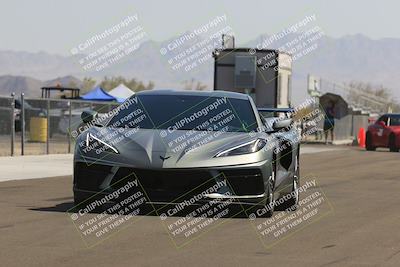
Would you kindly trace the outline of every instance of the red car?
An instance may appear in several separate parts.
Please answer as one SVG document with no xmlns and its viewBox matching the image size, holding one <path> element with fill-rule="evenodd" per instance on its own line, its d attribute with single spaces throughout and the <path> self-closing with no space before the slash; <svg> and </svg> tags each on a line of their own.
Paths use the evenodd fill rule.
<svg viewBox="0 0 400 267">
<path fill-rule="evenodd" d="M 382 147 L 389 148 L 393 152 L 398 152 L 400 147 L 400 114 L 384 114 L 373 124 L 369 126 L 366 135 L 366 150 L 371 151 L 375 150 L 378 147 Z"/>
</svg>

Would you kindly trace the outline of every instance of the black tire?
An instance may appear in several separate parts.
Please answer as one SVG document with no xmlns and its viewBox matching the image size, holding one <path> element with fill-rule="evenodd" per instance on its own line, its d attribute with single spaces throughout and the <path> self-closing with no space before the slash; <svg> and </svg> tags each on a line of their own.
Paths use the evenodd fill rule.
<svg viewBox="0 0 400 267">
<path fill-rule="evenodd" d="M 399 148 L 397 147 L 396 146 L 396 136 L 393 134 L 392 133 L 389 137 L 389 146 L 390 152 L 399 152 Z"/>
<path fill-rule="evenodd" d="M 367 131 L 366 138 L 366 150 L 369 151 L 375 151 L 376 149 L 376 147 L 372 146 L 372 138 L 370 133 L 368 132 Z"/>
<path fill-rule="evenodd" d="M 292 187 L 291 191 L 287 196 L 287 200 L 283 202 L 282 206 L 281 204 L 281 209 L 286 210 L 294 211 L 298 209 L 299 196 L 300 178 L 300 174 L 299 155 L 297 155 L 296 160 L 295 170 L 295 174 L 293 176 Z"/>
</svg>

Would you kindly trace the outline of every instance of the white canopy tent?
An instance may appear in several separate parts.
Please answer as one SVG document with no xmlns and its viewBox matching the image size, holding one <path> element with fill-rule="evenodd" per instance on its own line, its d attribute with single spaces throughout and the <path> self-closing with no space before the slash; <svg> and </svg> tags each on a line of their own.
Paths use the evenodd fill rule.
<svg viewBox="0 0 400 267">
<path fill-rule="evenodd" d="M 121 84 L 114 88 L 110 91 L 108 93 L 116 98 L 125 100 L 134 94 L 135 94 L 135 92 L 131 90 L 126 86 L 123 84 Z"/>
</svg>

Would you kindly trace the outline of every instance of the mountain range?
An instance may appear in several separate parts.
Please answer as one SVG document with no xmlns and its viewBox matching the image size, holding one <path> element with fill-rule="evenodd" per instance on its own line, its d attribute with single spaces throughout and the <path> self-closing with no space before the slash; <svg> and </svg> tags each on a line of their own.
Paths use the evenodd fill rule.
<svg viewBox="0 0 400 267">
<path fill-rule="evenodd" d="M 143 42 L 137 50 L 102 71 L 85 71 L 78 62 L 82 55 L 66 56 L 57 55 L 44 52 L 0 51 L 0 95 L 7 95 L 13 91 L 17 93 L 24 92 L 28 95 L 38 97 L 40 93 L 40 87 L 46 85 L 54 85 L 58 83 L 66 86 L 71 82 L 80 85 L 83 77 L 92 77 L 98 81 L 105 76 L 123 76 L 127 78 L 135 78 L 144 82 L 153 81 L 156 88 L 184 88 L 184 81 L 198 81 L 206 85 L 208 89 L 212 89 L 213 79 L 213 62 L 211 58 L 191 71 L 173 70 L 165 58 L 160 53 L 160 49 L 171 43 L 176 37 L 162 42 L 157 42 L 150 40 Z M 400 91 L 396 89 L 400 81 L 400 39 L 387 38 L 374 40 L 362 35 L 350 35 L 339 38 L 334 38 L 327 36 L 323 36 L 317 41 L 318 47 L 313 51 L 293 62 L 293 92 L 294 104 L 306 97 L 307 75 L 312 74 L 328 80 L 339 82 L 361 81 L 370 83 L 374 85 L 382 85 L 390 89 L 395 97 L 400 97 Z M 270 36 L 261 35 L 255 39 L 239 45 L 243 47 L 253 47 Z M 195 43 L 203 41 L 198 37 L 173 51 L 178 53 L 186 49 Z M 278 48 L 289 39 L 297 36 L 293 35 L 276 42 L 269 48 Z"/>
</svg>

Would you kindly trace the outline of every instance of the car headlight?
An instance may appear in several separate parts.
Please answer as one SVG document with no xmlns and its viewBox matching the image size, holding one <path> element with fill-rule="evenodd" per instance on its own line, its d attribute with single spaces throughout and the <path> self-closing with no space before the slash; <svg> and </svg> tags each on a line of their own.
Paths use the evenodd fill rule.
<svg viewBox="0 0 400 267">
<path fill-rule="evenodd" d="M 230 156 L 248 154 L 256 152 L 261 150 L 266 144 L 266 140 L 260 138 L 255 140 L 224 150 L 219 152 L 213 157 L 219 157 Z"/>
<path fill-rule="evenodd" d="M 86 141 L 85 143 L 87 148 L 93 149 L 97 151 L 100 149 L 103 151 L 111 151 L 117 154 L 119 154 L 119 151 L 111 145 L 103 141 L 97 137 L 93 134 L 92 133 L 88 133 L 86 137 Z M 97 141 L 97 145 L 96 143 Z"/>
</svg>

